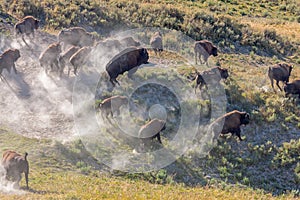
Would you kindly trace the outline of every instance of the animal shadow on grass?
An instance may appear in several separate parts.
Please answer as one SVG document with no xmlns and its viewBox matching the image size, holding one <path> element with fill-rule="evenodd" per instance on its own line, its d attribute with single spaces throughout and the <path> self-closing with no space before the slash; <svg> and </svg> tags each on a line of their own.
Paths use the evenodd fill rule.
<svg viewBox="0 0 300 200">
<path fill-rule="evenodd" d="M 2 76 L 5 83 L 14 94 L 19 98 L 25 99 L 30 97 L 31 95 L 31 90 L 29 84 L 23 79 L 24 74 L 20 72 L 17 73 L 19 74 L 9 74 L 5 76 Z M 16 88 L 14 87 L 15 85 L 16 87 Z"/>
<path fill-rule="evenodd" d="M 40 190 L 36 190 L 32 188 L 26 189 L 26 187 L 22 188 L 24 187 L 21 187 L 22 190 L 27 191 L 34 194 L 39 194 L 43 195 L 48 194 L 59 194 L 59 192 L 55 191 Z"/>
</svg>

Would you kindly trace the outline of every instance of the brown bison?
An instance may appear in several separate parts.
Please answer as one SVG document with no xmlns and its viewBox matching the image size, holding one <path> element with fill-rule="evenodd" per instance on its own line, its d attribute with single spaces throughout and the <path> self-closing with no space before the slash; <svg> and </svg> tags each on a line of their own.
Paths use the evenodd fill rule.
<svg viewBox="0 0 300 200">
<path fill-rule="evenodd" d="M 104 58 L 109 59 L 113 58 L 116 54 L 120 52 L 122 48 L 122 45 L 120 41 L 115 39 L 108 39 L 101 41 L 97 42 L 94 48 L 93 53 L 94 57 L 96 57 L 96 59 L 100 59 L 104 57 Z"/>
<path fill-rule="evenodd" d="M 17 49 L 8 49 L 0 55 L 0 76 L 2 76 L 2 72 L 4 68 L 5 69 L 10 73 L 12 68 L 16 74 L 17 73 L 16 66 L 15 68 L 15 63 L 20 57 L 20 51 Z"/>
<path fill-rule="evenodd" d="M 91 47 L 83 47 L 79 49 L 76 53 L 71 56 L 69 62 L 70 60 L 70 62 L 74 68 L 74 74 L 77 75 L 77 69 L 81 66 L 85 64 L 89 58 L 89 55 L 92 49 Z M 69 67 L 68 76 L 70 73 L 70 69 Z"/>
<path fill-rule="evenodd" d="M 131 46 L 137 47 L 141 45 L 140 42 L 137 41 L 132 38 L 134 37 L 127 37 L 120 39 L 120 42 L 122 46 L 126 48 L 129 47 L 133 47 Z"/>
<path fill-rule="evenodd" d="M 44 52 L 42 52 L 39 58 L 40 66 L 44 68 L 45 72 L 48 73 L 49 71 L 49 66 L 52 72 L 53 71 L 59 72 L 60 70 L 59 60 L 61 51 L 61 47 L 60 43 L 51 43 Z"/>
<path fill-rule="evenodd" d="M 116 79 L 119 75 L 124 73 L 124 72 L 128 71 L 128 77 L 131 78 L 133 73 L 135 73 L 137 69 L 140 65 L 148 63 L 149 56 L 147 50 L 143 48 L 130 47 L 122 51 L 113 58 L 111 60 L 106 66 L 106 70 L 109 76 L 110 81 L 114 87 L 116 83 L 120 85 L 118 81 Z"/>
<path fill-rule="evenodd" d="M 73 28 L 65 29 L 61 30 L 58 35 L 58 41 L 63 43 L 65 48 L 68 45 L 78 46 L 80 47 L 89 46 L 93 46 L 95 42 L 96 38 L 92 34 L 87 32 L 84 28 L 78 27 L 71 27 Z"/>
<path fill-rule="evenodd" d="M 148 148 L 149 143 L 152 139 L 157 138 L 158 141 L 161 145 L 162 143 L 160 133 L 161 131 L 165 130 L 166 126 L 166 122 L 164 120 L 160 120 L 160 119 L 155 118 L 153 119 L 141 127 L 139 131 L 138 136 L 140 138 L 141 142 L 141 146 L 143 149 L 146 145 Z"/>
<path fill-rule="evenodd" d="M 61 55 L 59 60 L 60 66 L 60 72 L 61 76 L 66 65 L 68 68 L 68 76 L 69 76 L 71 69 L 71 65 L 70 60 L 71 56 L 75 54 L 80 48 L 81 47 L 73 46 L 71 47 Z"/>
<path fill-rule="evenodd" d="M 25 34 L 29 36 L 31 33 L 34 38 L 34 30 L 39 28 L 39 20 L 38 20 L 32 16 L 26 16 L 18 22 L 16 23 L 14 27 L 16 35 L 22 35 L 22 38 L 24 34 Z"/>
<path fill-rule="evenodd" d="M 98 106 L 97 108 L 100 109 L 103 118 L 104 117 L 104 114 L 107 119 L 110 114 L 112 118 L 113 117 L 113 113 L 116 112 L 118 116 L 120 113 L 120 108 L 122 105 L 126 105 L 128 102 L 128 98 L 125 96 L 116 95 L 103 100 Z"/>
<path fill-rule="evenodd" d="M 276 84 L 278 88 L 282 91 L 282 89 L 279 85 L 279 81 L 281 81 L 284 83 L 285 83 L 289 82 L 289 78 L 291 74 L 291 72 L 293 68 L 293 66 L 289 64 L 285 63 L 279 63 L 279 64 L 272 66 L 269 67 L 268 71 L 268 75 L 270 79 L 272 88 L 276 92 L 274 88 L 274 81 L 272 80 L 276 80 Z"/>
<path fill-rule="evenodd" d="M 206 70 L 200 73 L 198 71 L 196 77 L 192 79 L 196 79 L 195 90 L 195 94 L 197 89 L 199 85 L 199 88 L 201 91 L 202 87 L 208 83 L 216 83 L 220 82 L 221 79 L 227 79 L 229 75 L 227 69 L 219 67 L 215 67 L 208 70 Z"/>
<path fill-rule="evenodd" d="M 216 56 L 218 55 L 217 51 L 218 51 L 216 46 L 214 46 L 210 41 L 204 40 L 202 40 L 200 41 L 195 42 L 194 46 L 195 60 L 196 65 L 197 63 L 197 57 L 199 58 L 200 64 L 202 64 L 202 60 L 201 58 L 203 55 L 204 63 L 205 65 L 205 62 L 208 67 L 208 57 L 211 55 Z"/>
<path fill-rule="evenodd" d="M 155 32 L 153 36 L 151 37 L 150 42 L 151 48 L 154 50 L 155 54 L 162 52 L 163 50 L 162 36 L 160 32 Z"/>
<path fill-rule="evenodd" d="M 241 141 L 242 141 L 241 134 L 240 136 L 241 131 L 240 126 L 249 124 L 250 120 L 250 116 L 249 114 L 245 112 L 241 112 L 236 110 L 233 111 L 228 113 L 222 116 L 217 119 L 210 125 L 209 130 L 215 135 L 213 136 L 217 136 L 221 133 L 222 134 L 232 133 L 232 135 L 236 135 L 239 139 Z M 218 132 L 220 129 L 221 131 L 222 132 Z M 221 128 L 222 124 L 223 126 L 221 130 Z"/>
<path fill-rule="evenodd" d="M 19 185 L 19 183 L 22 177 L 22 173 L 26 174 L 25 175 L 26 185 L 27 190 L 28 188 L 28 183 L 29 165 L 27 159 L 28 154 L 26 152 L 24 156 L 22 156 L 14 151 L 8 150 L 3 153 L 2 162 L 2 164 L 6 172 L 6 179 L 17 183 L 18 187 Z"/>
<path fill-rule="evenodd" d="M 284 86 L 284 90 L 286 95 L 286 97 L 290 95 L 291 94 L 297 94 L 299 95 L 298 97 L 300 98 L 300 80 L 294 80 L 293 82 L 289 83 L 288 83 Z"/>
</svg>

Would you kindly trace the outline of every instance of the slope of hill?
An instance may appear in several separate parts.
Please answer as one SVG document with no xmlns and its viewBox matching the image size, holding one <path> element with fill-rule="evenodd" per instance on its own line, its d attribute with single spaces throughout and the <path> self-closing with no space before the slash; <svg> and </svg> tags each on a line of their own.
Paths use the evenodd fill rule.
<svg viewBox="0 0 300 200">
<path fill-rule="evenodd" d="M 299 101 L 294 102 L 284 97 L 282 92 L 274 93 L 266 74 L 268 66 L 281 62 L 288 62 L 294 65 L 290 80 L 300 79 L 299 45 L 300 41 L 299 5 L 298 1 L 237 1 L 233 0 L 189 1 L 176 0 L 172 1 L 131 1 L 115 0 L 100 2 L 91 0 L 83 1 L 10 1 L 0 0 L 0 21 L 1 33 L 0 52 L 10 47 L 21 49 L 21 58 L 16 62 L 19 73 L 15 75 L 4 72 L 7 82 L 1 82 L 0 133 L 0 152 L 12 148 L 22 152 L 28 150 L 31 164 L 30 189 L 27 193 L 15 196 L 6 194 L 0 186 L 0 199 L 93 199 L 106 198 L 143 199 L 147 198 L 156 199 L 195 199 L 202 198 L 243 199 L 256 198 L 269 199 L 283 198 L 290 199 L 299 197 L 300 187 L 300 118 Z M 152 27 L 174 29 L 195 40 L 208 39 L 218 46 L 220 52 L 218 57 L 209 57 L 210 66 L 218 65 L 227 68 L 231 77 L 223 83 L 227 98 L 226 111 L 237 109 L 251 113 L 251 123 L 243 129 L 242 136 L 245 141 L 239 142 L 233 137 L 222 138 L 209 154 L 203 157 L 198 147 L 199 143 L 196 138 L 191 149 L 173 163 L 166 167 L 157 171 L 134 174 L 111 170 L 95 157 L 97 153 L 89 151 L 85 144 L 75 136 L 72 93 L 78 77 L 73 76 L 60 79 L 46 76 L 38 63 L 39 54 L 51 43 L 56 40 L 55 35 L 61 28 L 80 25 L 102 38 L 133 28 Z M 164 52 L 160 58 L 150 51 L 150 65 L 137 71 L 134 79 L 142 82 L 152 78 L 165 81 L 182 80 L 187 88 L 193 85 L 185 78 L 194 72 L 195 68 L 202 70 L 208 67 L 200 65 L 190 66 L 182 59 L 182 54 L 193 55 L 192 48 L 186 44 L 182 45 L 173 34 L 165 34 L 164 41 L 167 47 L 181 50 L 177 52 Z M 42 28 L 37 33 L 33 42 L 26 38 L 27 45 L 22 41 L 13 37 L 13 25 L 19 18 L 29 14 L 41 19 Z M 121 138 L 116 128 L 104 126 L 101 131 L 114 135 L 114 141 L 126 150 L 132 151 L 131 141 Z M 123 91 L 133 92 L 134 82 L 125 76 L 120 76 L 122 86 L 112 92 L 121 95 Z M 199 100 L 195 101 L 190 100 L 187 107 L 200 106 L 204 108 L 210 104 L 197 93 Z M 176 114 L 167 129 L 168 133 L 175 132 L 178 128 Z M 150 35 L 146 32 L 135 34 L 146 46 Z M 144 105 L 153 100 L 145 94 L 135 100 Z M 163 143 L 168 146 L 168 142 L 174 135 L 163 135 Z M 100 99 L 111 94 L 108 92 L 97 95 Z M 100 149 L 100 156 L 111 153 Z M 141 125 L 143 122 L 137 117 L 135 122 Z M 174 100 L 167 97 L 162 101 L 167 102 Z M 171 107 L 175 105 L 168 102 L 167 106 Z M 153 99 L 163 95 L 154 95 Z M 21 191 L 9 190 L 17 193 Z"/>
</svg>

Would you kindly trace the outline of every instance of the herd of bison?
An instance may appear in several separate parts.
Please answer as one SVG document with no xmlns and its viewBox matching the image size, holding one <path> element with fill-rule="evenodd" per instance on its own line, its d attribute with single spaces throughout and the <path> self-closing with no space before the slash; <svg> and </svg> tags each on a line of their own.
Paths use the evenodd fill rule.
<svg viewBox="0 0 300 200">
<path fill-rule="evenodd" d="M 95 36 L 79 26 L 61 30 L 58 35 L 58 42 L 49 45 L 40 55 L 39 60 L 40 66 L 45 70 L 46 74 L 54 73 L 61 77 L 66 66 L 68 69 L 68 77 L 72 71 L 76 75 L 80 66 L 89 63 L 89 55 L 101 50 L 104 54 L 116 49 L 119 53 L 115 56 L 111 57 L 105 68 L 109 79 L 107 83 L 114 87 L 119 84 L 117 77 L 126 72 L 129 79 L 135 73 L 140 65 L 148 63 L 149 55 L 147 49 L 140 46 L 140 43 L 136 41 L 131 37 L 127 37 L 119 40 L 109 39 L 97 42 Z M 240 125 L 247 125 L 250 121 L 250 114 L 234 110 L 220 117 L 211 124 L 208 130 L 215 135 L 230 133 L 237 136 L 242 141 Z M 269 67 L 268 76 L 271 81 L 271 85 L 274 91 L 274 79 L 279 89 L 284 91 L 287 96 L 291 94 L 296 94 L 300 96 L 300 79 L 289 83 L 289 78 L 292 71 L 292 65 L 285 63 L 281 63 Z M 27 152 L 24 157 L 14 151 L 9 150 L 4 152 L 2 160 L 2 164 L 6 172 L 7 179 L 13 180 L 18 184 L 21 178 L 21 173 L 25 173 L 26 183 L 28 189 L 28 176 L 29 168 L 27 158 Z M 164 130 L 167 126 L 166 122 L 160 119 L 154 118 L 140 128 L 139 135 L 141 147 L 145 148 L 151 139 L 156 138 L 161 144 L 160 132 Z M 203 86 L 210 84 L 205 80 L 213 80 L 218 82 L 222 79 L 226 79 L 229 75 L 227 69 L 219 67 L 214 67 L 196 74 L 192 78 L 195 82 L 195 93 L 198 86 L 201 92 Z M 120 112 L 119 108 L 128 103 L 127 97 L 117 95 L 103 100 L 97 107 L 104 118 L 112 117 L 115 111 Z M 217 47 L 207 40 L 196 41 L 194 47 L 195 61 L 199 60 L 201 64 L 206 64 L 208 67 L 208 59 L 210 55 L 217 56 L 218 52 Z M 13 71 L 17 73 L 15 63 L 20 57 L 20 51 L 17 49 L 6 49 L 0 57 L 0 79 L 5 79 L 1 72 L 5 69 L 9 72 Z M 34 36 L 35 30 L 39 28 L 39 20 L 31 16 L 27 16 L 20 21 L 15 25 L 15 34 L 21 36 L 25 43 L 24 35 L 30 36 Z M 151 37 L 150 44 L 156 55 L 163 51 L 163 42 L 161 33 L 157 32 Z M 216 134 L 218 124 L 224 122 L 223 129 Z M 279 85 L 279 80 L 285 84 L 283 90 Z"/>
</svg>

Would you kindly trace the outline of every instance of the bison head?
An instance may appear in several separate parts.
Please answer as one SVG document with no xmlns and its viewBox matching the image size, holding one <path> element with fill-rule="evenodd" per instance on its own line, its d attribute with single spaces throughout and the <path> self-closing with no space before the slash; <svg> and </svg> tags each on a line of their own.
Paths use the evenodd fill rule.
<svg viewBox="0 0 300 200">
<path fill-rule="evenodd" d="M 293 94 L 297 91 L 295 91 L 295 86 L 293 84 L 287 83 L 284 87 L 285 96 L 287 97 L 289 94 Z"/>
<path fill-rule="evenodd" d="M 146 49 L 145 48 L 141 48 L 140 51 L 140 62 L 138 63 L 143 64 L 147 64 L 148 63 L 149 55 Z"/>
<path fill-rule="evenodd" d="M 226 79 L 229 77 L 228 70 L 224 68 L 218 67 L 221 77 L 221 78 Z"/>
<path fill-rule="evenodd" d="M 241 115 L 241 119 L 240 120 L 242 125 L 245 125 L 249 124 L 250 120 L 250 116 L 249 113 L 243 112 Z"/>
<path fill-rule="evenodd" d="M 40 21 L 36 19 L 35 18 L 34 25 L 34 29 L 38 29 L 39 27 L 39 23 Z"/>
<path fill-rule="evenodd" d="M 20 58 L 20 51 L 17 49 L 15 49 L 12 50 L 13 52 L 14 57 L 13 55 L 14 58 L 14 62 L 15 61 L 19 58 Z"/>
<path fill-rule="evenodd" d="M 216 46 L 213 46 L 212 51 L 212 55 L 214 56 L 218 56 L 217 50 L 218 51 Z"/>
</svg>

